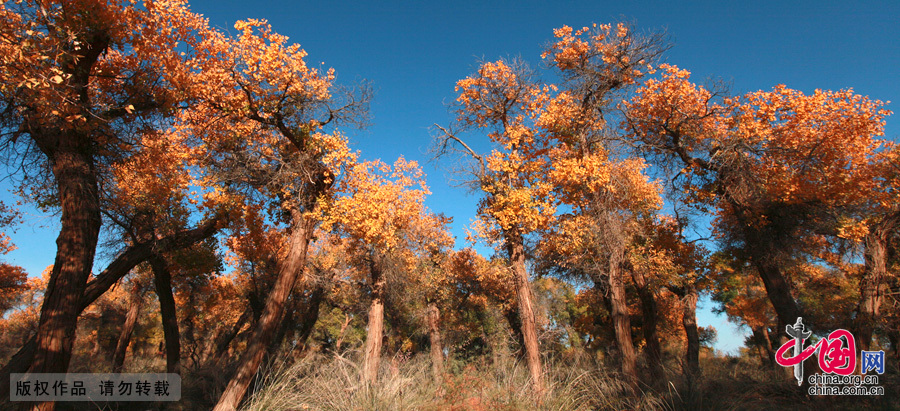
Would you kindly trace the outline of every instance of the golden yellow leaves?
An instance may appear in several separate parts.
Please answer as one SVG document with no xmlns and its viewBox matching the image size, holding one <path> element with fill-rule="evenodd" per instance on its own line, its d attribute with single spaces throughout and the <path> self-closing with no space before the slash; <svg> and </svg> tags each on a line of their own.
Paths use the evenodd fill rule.
<svg viewBox="0 0 900 411">
<path fill-rule="evenodd" d="M 309 142 L 310 151 L 316 153 L 315 157 L 319 158 L 323 165 L 328 168 L 332 176 L 336 177 L 341 175 L 345 167 L 357 162 L 358 154 L 350 150 L 346 136 L 338 132 L 328 134 L 324 133 L 315 133 L 311 135 Z"/>
<path fill-rule="evenodd" d="M 309 68 L 304 59 L 308 54 L 297 44 L 287 44 L 288 38 L 273 32 L 271 26 L 264 20 L 249 19 L 235 23 L 235 28 L 242 32 L 232 45 L 242 78 L 236 79 L 239 87 L 252 94 L 259 101 L 269 100 L 276 95 L 291 96 L 292 100 L 301 101 L 327 100 L 330 96 L 329 91 L 334 75 L 333 70 L 328 70 L 323 77 L 316 68 Z"/>
<path fill-rule="evenodd" d="M 852 90 L 832 91 L 817 90 L 810 95 L 778 85 L 773 91 L 748 93 L 743 99 L 735 99 L 735 106 L 727 122 L 732 138 L 740 138 L 750 145 L 760 145 L 762 154 L 752 169 L 765 181 L 768 196 L 787 203 L 817 200 L 835 204 L 855 201 L 873 188 L 874 181 L 869 165 L 881 142 L 876 138 L 883 135 L 884 116 L 890 113 L 882 109 L 883 103 L 853 94 Z"/>
<path fill-rule="evenodd" d="M 579 134 L 586 131 L 602 129 L 606 124 L 603 119 L 581 106 L 579 98 L 570 91 L 565 90 L 550 99 L 540 112 L 538 119 L 535 126 L 545 132 L 552 134 L 553 139 L 565 144 L 573 145 L 578 143 L 577 138 Z"/>
<path fill-rule="evenodd" d="M 504 311 L 515 307 L 515 291 L 512 275 L 505 265 L 497 261 L 489 261 L 469 247 L 458 251 L 452 251 L 444 262 L 441 271 L 446 273 L 441 282 L 446 285 L 443 289 L 449 299 L 454 294 L 463 294 L 456 297 L 464 303 L 473 305 L 481 309 L 486 309 L 491 303 L 496 304 L 499 309 Z"/>
<path fill-rule="evenodd" d="M 476 75 L 457 82 L 457 89 L 460 93 L 457 99 L 461 106 L 458 112 L 460 122 L 467 125 L 490 130 L 486 135 L 500 147 L 484 158 L 485 174 L 479 177 L 482 189 L 490 196 L 478 207 L 484 223 L 476 232 L 494 240 L 500 239 L 500 231 L 512 233 L 525 233 L 544 227 L 556 211 L 551 196 L 552 187 L 541 180 L 540 175 L 546 168 L 546 159 L 541 154 L 546 151 L 546 140 L 539 136 L 534 123 L 548 100 L 549 86 L 539 86 L 530 80 L 527 68 L 516 62 L 512 64 L 502 61 L 484 63 Z"/>
<path fill-rule="evenodd" d="M 141 149 L 113 164 L 111 170 L 115 183 L 113 190 L 117 201 L 130 207 L 146 211 L 152 210 L 161 215 L 167 215 L 174 212 L 173 208 L 183 197 L 191 184 L 191 176 L 187 171 L 193 152 L 182 144 L 184 143 L 176 133 L 144 134 L 141 144 Z"/>
<path fill-rule="evenodd" d="M 550 58 L 551 64 L 563 72 L 583 70 L 599 70 L 604 77 L 612 79 L 621 84 L 632 84 L 645 73 L 641 70 L 649 69 L 646 61 L 633 61 L 631 52 L 635 42 L 628 26 L 623 23 L 618 23 L 614 29 L 611 24 L 595 25 L 575 30 L 567 26 L 554 30 L 554 35 L 558 40 L 542 53 L 542 58 Z"/>
<path fill-rule="evenodd" d="M 581 90 L 558 90 L 557 85 L 536 83 L 530 70 L 519 62 L 500 61 L 483 63 L 477 73 L 457 83 L 458 121 L 467 128 L 485 129 L 487 135 L 498 147 L 483 158 L 483 174 L 479 176 L 482 190 L 489 195 L 479 205 L 481 220 L 472 232 L 494 241 L 509 235 L 516 236 L 547 228 L 554 221 L 558 206 L 582 207 L 601 198 L 607 206 L 625 208 L 638 213 L 660 208 L 659 187 L 643 175 L 646 164 L 638 160 L 610 161 L 608 154 L 592 142 L 590 147 L 586 142 L 607 126 L 594 107 L 587 106 L 589 100 Z M 554 31 L 557 41 L 542 55 L 563 71 L 589 65 L 605 70 L 604 79 L 611 88 L 631 84 L 640 72 L 631 71 L 646 63 L 632 49 L 631 33 L 627 26 L 620 24 L 575 30 L 566 26 Z M 673 70 L 673 76 L 683 74 Z"/>
<path fill-rule="evenodd" d="M 554 36 L 559 39 L 551 48 L 543 53 L 541 57 L 546 58 L 551 56 L 556 66 L 563 70 L 573 68 L 583 60 L 588 54 L 592 46 L 588 41 L 578 38 L 588 31 L 583 29 L 576 31 L 573 35 L 573 28 L 564 25 L 562 28 L 554 30 Z"/>
<path fill-rule="evenodd" d="M 860 221 L 844 218 L 839 221 L 837 236 L 841 238 L 856 241 L 862 241 L 869 233 L 869 221 L 864 220 Z"/>
<path fill-rule="evenodd" d="M 552 219 L 556 209 L 549 197 L 552 187 L 546 183 L 537 183 L 528 187 L 519 187 L 505 190 L 494 194 L 490 200 L 483 203 L 479 213 L 485 216 L 489 216 L 490 221 L 495 221 L 504 232 L 512 232 L 525 233 L 534 231 L 545 227 Z"/>
<path fill-rule="evenodd" d="M 529 70 L 521 62 L 500 60 L 495 62 L 485 62 L 474 76 L 458 81 L 455 88 L 459 95 L 456 100 L 461 106 L 458 112 L 461 122 L 475 127 L 502 127 L 505 132 L 494 134 L 495 142 L 511 147 L 521 144 L 521 139 L 527 139 L 532 133 L 525 125 L 526 120 L 536 118 L 539 108 L 545 103 L 550 87 L 539 87 L 529 80 Z M 509 133 L 513 129 L 518 129 L 513 133 Z"/>
<path fill-rule="evenodd" d="M 725 135 L 724 126 L 714 114 L 723 109 L 711 100 L 712 94 L 702 86 L 697 86 L 689 81 L 690 73 L 673 65 L 664 64 L 659 66 L 661 79 L 649 79 L 643 83 L 632 100 L 624 104 L 629 113 L 631 129 L 629 136 L 647 141 L 649 147 L 665 146 L 670 135 L 678 134 L 680 146 L 688 153 L 699 147 Z M 655 119 L 666 119 L 665 124 L 658 123 Z"/>
<path fill-rule="evenodd" d="M 591 218 L 584 214 L 572 214 L 559 219 L 545 232 L 541 245 L 538 249 L 543 258 L 551 259 L 561 268 L 572 270 L 582 268 L 591 264 L 597 259 L 599 246 L 596 237 L 597 231 Z"/>
<path fill-rule="evenodd" d="M 785 203 L 820 201 L 831 205 L 856 201 L 870 191 L 874 182 L 870 165 L 874 154 L 882 143 L 876 138 L 883 135 L 884 117 L 890 113 L 882 108 L 884 103 L 853 94 L 852 90 L 834 91 L 817 90 L 811 95 L 779 85 L 771 91 L 759 91 L 715 100 L 708 90 L 690 82 L 690 73 L 674 66 L 660 65 L 660 78 L 647 80 L 626 107 L 629 111 L 631 136 L 657 152 L 668 151 L 686 162 L 685 174 L 701 175 L 709 171 L 692 162 L 695 155 L 702 159 L 713 161 L 714 167 L 726 166 L 745 175 L 752 175 L 759 184 L 757 196 Z M 714 196 L 704 195 L 693 198 L 699 202 L 714 201 Z M 696 192 L 698 187 L 686 187 Z"/>
<path fill-rule="evenodd" d="M 237 216 L 233 220 L 232 234 L 225 242 L 232 253 L 227 259 L 230 264 L 237 268 L 241 267 L 244 261 L 264 261 L 268 259 L 278 259 L 288 252 L 285 248 L 286 240 L 284 232 L 267 223 L 265 216 L 259 204 L 243 204 L 237 211 Z"/>
<path fill-rule="evenodd" d="M 324 202 L 320 208 L 324 231 L 335 229 L 344 234 L 360 248 L 393 254 L 412 264 L 412 248 L 432 242 L 448 242 L 453 240 L 443 231 L 443 224 L 438 217 L 428 212 L 424 205 L 424 200 L 429 191 L 424 182 L 421 170 L 415 161 L 408 161 L 401 157 L 390 167 L 378 160 L 357 163 L 348 168 L 347 173 L 341 181 L 338 195 L 332 200 Z"/>
</svg>

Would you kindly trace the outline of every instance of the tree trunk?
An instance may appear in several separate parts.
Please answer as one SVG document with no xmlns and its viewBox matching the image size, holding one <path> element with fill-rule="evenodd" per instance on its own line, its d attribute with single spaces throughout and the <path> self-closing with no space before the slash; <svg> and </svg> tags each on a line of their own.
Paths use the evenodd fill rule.
<svg viewBox="0 0 900 411">
<path fill-rule="evenodd" d="M 122 327 L 115 352 L 113 358 L 113 364 L 112 373 L 120 373 L 123 367 L 128 345 L 130 344 L 132 334 L 137 322 L 140 310 L 143 300 L 143 286 L 137 282 L 132 283 L 132 290 L 129 301 L 129 306 L 125 322 Z"/>
<path fill-rule="evenodd" d="M 621 271 L 621 264 L 624 251 L 620 249 L 611 253 L 609 265 L 609 278 L 611 313 L 618 348 L 621 353 L 622 367 L 623 373 L 631 385 L 636 386 L 638 379 L 636 367 L 636 356 L 631 336 L 630 316 L 628 310 L 625 289 Z"/>
<path fill-rule="evenodd" d="M 69 365 L 79 313 L 79 302 L 83 294 L 92 268 L 101 222 L 97 183 L 93 161 L 89 154 L 76 152 L 58 152 L 51 159 L 53 172 L 56 179 L 62 211 L 61 230 L 57 239 L 57 253 L 42 305 L 36 342 L 37 346 L 29 371 L 33 373 L 65 373 Z M 44 410 L 54 410 L 53 403 L 45 403 L 35 407 Z M 85 146 L 82 150 L 90 152 Z"/>
<path fill-rule="evenodd" d="M 876 323 L 879 315 L 882 296 L 882 282 L 886 275 L 886 267 L 887 233 L 879 228 L 865 237 L 865 249 L 864 254 L 865 264 L 863 277 L 860 282 L 860 300 L 858 304 L 856 321 L 854 333 L 857 346 L 860 350 L 869 350 Z"/>
<path fill-rule="evenodd" d="M 433 302 L 429 302 L 427 308 L 427 319 L 429 330 L 430 348 L 430 352 L 432 364 L 432 372 L 435 383 L 439 385 L 442 383 L 444 370 L 443 361 L 443 353 L 442 340 L 439 325 L 439 310 Z"/>
<path fill-rule="evenodd" d="M 267 355 L 270 357 L 277 354 L 278 351 L 286 340 L 292 339 L 297 325 L 295 318 L 296 310 L 295 306 L 296 302 L 291 300 L 286 306 L 281 325 L 279 327 L 267 351 Z M 292 301 L 295 304 L 291 304 Z"/>
<path fill-rule="evenodd" d="M 383 333 L 384 309 L 384 297 L 385 279 L 382 274 L 380 264 L 374 260 L 369 262 L 372 285 L 372 299 L 368 315 L 367 334 L 365 343 L 364 360 L 361 377 L 363 382 L 369 384 L 373 384 L 376 382 L 382 345 Z"/>
<path fill-rule="evenodd" d="M 525 264 L 524 246 L 521 237 L 515 236 L 511 238 L 508 235 L 506 240 L 511 264 L 513 271 L 517 301 L 519 310 L 519 317 L 521 322 L 522 336 L 524 341 L 526 361 L 531 379 L 533 390 L 536 396 L 540 397 L 544 394 L 543 374 L 537 334 L 536 318 L 534 312 L 531 290 Z"/>
<path fill-rule="evenodd" d="M 755 254 L 754 263 L 763 281 L 768 296 L 782 325 L 794 324 L 797 318 L 802 316 L 798 305 L 791 295 L 791 288 L 778 265 L 770 260 L 764 255 Z"/>
<path fill-rule="evenodd" d="M 682 324 L 686 334 L 687 344 L 685 355 L 685 364 L 684 373 L 689 376 L 696 376 L 700 374 L 699 359 L 699 352 L 700 348 L 699 333 L 696 316 L 696 311 L 698 298 L 698 294 L 695 289 L 691 288 L 682 296 Z"/>
<path fill-rule="evenodd" d="M 10 374 L 15 373 L 25 373 L 27 370 L 37 348 L 36 339 L 36 334 L 32 334 L 25 344 L 14 354 L 0 372 L 0 403 L 4 403 L 8 401 L 10 392 L 10 386 L 9 382 L 11 377 Z"/>
<path fill-rule="evenodd" d="M 215 342 L 215 347 L 211 357 L 212 364 L 217 364 L 227 350 L 229 345 L 235 338 L 243 327 L 250 319 L 252 315 L 252 309 L 248 306 L 228 332 L 221 335 Z"/>
<path fill-rule="evenodd" d="M 335 345 L 335 352 L 340 354 L 340 351 L 346 331 L 352 319 L 350 315 L 345 313 L 345 319 L 342 324 L 338 338 Z"/>
<path fill-rule="evenodd" d="M 751 328 L 754 340 L 758 342 L 759 353 L 761 360 L 761 364 L 767 364 L 770 366 L 775 366 L 773 348 L 768 330 L 768 326 L 764 325 L 756 328 Z"/>
<path fill-rule="evenodd" d="M 274 286 L 268 297 L 264 311 L 252 335 L 242 356 L 237 370 L 213 410 L 217 411 L 230 411 L 235 410 L 243 398 L 267 351 L 269 345 L 281 322 L 287 300 L 291 293 L 298 277 L 300 277 L 306 262 L 307 252 L 312 233 L 313 221 L 305 218 L 299 210 L 292 210 L 292 231 L 289 243 L 289 252 L 283 261 L 279 261 L 279 274 Z"/>
<path fill-rule="evenodd" d="M 306 342 L 311 334 L 318 319 L 322 302 L 324 301 L 327 291 L 331 284 L 331 280 L 327 281 L 321 281 L 317 282 L 313 291 L 309 297 L 302 317 L 299 322 L 297 338 L 297 345 L 305 347 Z"/>
<path fill-rule="evenodd" d="M 71 356 L 79 312 L 78 306 L 92 269 L 100 228 L 102 224 L 96 170 L 93 156 L 94 140 L 87 133 L 72 129 L 43 128 L 42 119 L 26 118 L 24 125 L 38 148 L 47 158 L 56 183 L 61 215 L 61 229 L 56 241 L 57 249 L 53 267 L 44 296 L 36 339 L 36 347 L 29 371 L 33 373 L 66 373 Z M 64 91 L 80 105 L 81 114 L 90 117 L 91 95 L 88 88 L 93 67 L 108 47 L 110 37 L 98 30 L 87 30 L 77 36 L 82 45 L 81 56 L 64 63 L 62 68 L 69 76 Z M 56 403 L 47 402 L 34 405 L 36 410 L 53 410 Z"/>
<path fill-rule="evenodd" d="M 765 348 L 767 357 L 770 365 L 775 365 L 775 352 L 774 348 L 772 344 L 772 339 L 770 333 L 769 335 L 768 326 L 764 325 L 761 330 L 765 344 Z"/>
<path fill-rule="evenodd" d="M 167 373 L 180 373 L 179 365 L 181 352 L 180 339 L 175 302 L 171 282 L 171 273 L 167 263 L 164 258 L 158 255 L 152 255 L 149 260 L 154 276 L 154 283 L 160 306 L 161 319 L 163 328 L 166 352 Z"/>
<path fill-rule="evenodd" d="M 642 317 L 642 331 L 646 344 L 646 353 L 652 376 L 656 379 L 661 378 L 664 374 L 661 358 L 661 350 L 657 326 L 657 321 L 658 311 L 655 292 L 651 290 L 646 277 L 640 272 L 636 270 L 632 270 L 631 274 L 637 288 L 638 294 L 641 301 Z"/>
<path fill-rule="evenodd" d="M 177 369 L 182 367 L 181 358 L 190 359 L 193 367 L 197 367 L 200 363 L 200 359 L 198 355 L 196 336 L 196 326 L 195 319 L 197 316 L 196 305 L 196 296 L 198 293 L 194 284 L 189 282 L 187 295 L 186 308 L 183 312 L 181 326 L 177 320 L 177 316 L 173 317 L 175 319 L 174 324 L 177 326 L 172 330 L 177 332 L 173 334 L 179 337 L 180 353 Z M 181 342 L 182 338 L 184 341 L 183 345 Z"/>
</svg>

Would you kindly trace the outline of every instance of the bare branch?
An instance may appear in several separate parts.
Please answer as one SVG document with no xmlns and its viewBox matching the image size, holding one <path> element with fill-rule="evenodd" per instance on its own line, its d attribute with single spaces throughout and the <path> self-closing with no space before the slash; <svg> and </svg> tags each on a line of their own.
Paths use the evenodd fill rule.
<svg viewBox="0 0 900 411">
<path fill-rule="evenodd" d="M 449 140 L 453 140 L 463 147 L 468 154 L 470 156 L 479 162 L 480 168 L 480 176 L 485 175 L 485 167 L 483 157 L 475 152 L 472 148 L 446 128 L 435 123 L 434 125 L 443 132 L 446 138 L 442 141 L 440 150 L 438 155 L 445 153 Z"/>
</svg>

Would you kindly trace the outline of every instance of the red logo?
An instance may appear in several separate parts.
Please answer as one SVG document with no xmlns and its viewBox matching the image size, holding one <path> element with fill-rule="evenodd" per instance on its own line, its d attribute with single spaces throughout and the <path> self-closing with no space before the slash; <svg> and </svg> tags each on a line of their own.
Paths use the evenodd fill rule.
<svg viewBox="0 0 900 411">
<path fill-rule="evenodd" d="M 786 326 L 786 333 L 793 339 L 785 343 L 777 350 L 775 358 L 777 363 L 783 367 L 794 367 L 794 377 L 798 380 L 798 385 L 802 385 L 804 375 L 803 362 L 816 352 L 819 366 L 823 372 L 847 376 L 853 373 L 856 368 L 856 350 L 854 337 L 849 331 L 842 329 L 835 330 L 815 344 L 808 347 L 803 346 L 812 333 L 804 329 L 802 318 L 798 317 L 795 324 Z M 793 356 L 785 358 L 785 354 L 791 349 Z"/>
<path fill-rule="evenodd" d="M 827 338 L 823 338 L 818 343 L 802 349 L 805 339 L 793 339 L 781 346 L 776 353 L 776 361 L 779 365 L 787 367 L 796 365 L 804 361 L 813 354 L 817 352 L 819 366 L 823 372 L 844 375 L 851 375 L 856 368 L 856 350 L 854 336 L 848 331 L 841 328 L 830 333 Z M 794 356 L 785 359 L 784 354 L 794 347 Z M 798 341 L 802 350 L 796 355 L 796 345 Z"/>
</svg>

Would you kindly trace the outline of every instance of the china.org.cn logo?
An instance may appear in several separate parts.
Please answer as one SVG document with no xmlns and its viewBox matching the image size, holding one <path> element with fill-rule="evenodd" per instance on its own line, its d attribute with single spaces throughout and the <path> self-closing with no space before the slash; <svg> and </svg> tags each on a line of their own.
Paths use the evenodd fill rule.
<svg viewBox="0 0 900 411">
<path fill-rule="evenodd" d="M 883 387 L 878 385 L 878 375 L 883 374 L 885 367 L 885 358 L 884 351 L 861 351 L 859 358 L 860 366 L 860 375 L 853 375 L 857 367 L 857 352 L 853 333 L 843 329 L 832 331 L 828 336 L 809 346 L 805 345 L 812 332 L 805 329 L 802 318 L 798 317 L 795 324 L 786 326 L 786 334 L 792 338 L 778 349 L 775 356 L 777 363 L 784 367 L 793 367 L 793 375 L 798 380 L 798 385 L 802 385 L 804 378 L 803 362 L 813 354 L 817 355 L 819 367 L 823 373 L 810 375 L 809 380 L 810 385 L 809 394 L 814 395 L 883 395 Z M 865 375 L 873 370 L 877 375 Z M 784 357 L 789 352 L 790 357 Z"/>
</svg>

